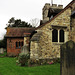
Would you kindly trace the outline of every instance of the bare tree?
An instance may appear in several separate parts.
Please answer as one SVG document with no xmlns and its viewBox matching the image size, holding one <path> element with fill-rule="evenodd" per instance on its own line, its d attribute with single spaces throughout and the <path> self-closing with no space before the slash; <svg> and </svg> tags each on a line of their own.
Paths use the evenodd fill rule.
<svg viewBox="0 0 75 75">
<path fill-rule="evenodd" d="M 38 27 L 40 23 L 40 20 L 37 18 L 32 19 L 30 20 L 30 24 L 34 27 Z"/>
</svg>

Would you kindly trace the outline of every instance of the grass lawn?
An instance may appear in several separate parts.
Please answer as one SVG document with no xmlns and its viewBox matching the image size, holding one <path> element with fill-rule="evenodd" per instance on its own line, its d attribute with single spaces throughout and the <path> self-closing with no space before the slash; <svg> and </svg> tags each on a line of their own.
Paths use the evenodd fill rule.
<svg viewBox="0 0 75 75">
<path fill-rule="evenodd" d="M 7 53 L 5 51 L 2 55 L 0 52 L 0 57 L 5 56 L 6 56 Z"/>
<path fill-rule="evenodd" d="M 16 65 L 16 61 L 15 58 L 3 57 L 5 58 L 0 58 L 0 75 L 60 75 L 60 64 L 57 63 L 57 64 L 46 65 L 34 67 L 21 67 Z"/>
</svg>

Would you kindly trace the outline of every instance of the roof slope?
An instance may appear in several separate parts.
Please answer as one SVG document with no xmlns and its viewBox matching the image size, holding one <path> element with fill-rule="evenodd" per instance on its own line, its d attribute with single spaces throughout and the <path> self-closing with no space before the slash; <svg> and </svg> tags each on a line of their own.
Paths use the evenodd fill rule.
<svg viewBox="0 0 75 75">
<path fill-rule="evenodd" d="M 36 29 L 34 28 L 28 28 L 16 27 L 8 27 L 7 30 L 6 37 L 24 37 L 25 33 L 27 35 L 29 35 Z"/>
<path fill-rule="evenodd" d="M 42 33 L 40 32 L 36 33 L 35 33 L 31 39 L 31 41 L 39 41 L 40 37 L 41 34 L 42 36 Z"/>
</svg>

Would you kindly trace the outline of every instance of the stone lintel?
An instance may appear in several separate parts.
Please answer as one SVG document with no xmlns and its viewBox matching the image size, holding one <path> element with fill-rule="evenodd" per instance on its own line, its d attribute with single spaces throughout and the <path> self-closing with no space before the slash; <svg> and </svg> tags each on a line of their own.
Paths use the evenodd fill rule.
<svg viewBox="0 0 75 75">
<path fill-rule="evenodd" d="M 63 26 L 55 25 L 51 25 L 52 27 L 61 28 L 67 28 L 67 26 Z"/>
</svg>

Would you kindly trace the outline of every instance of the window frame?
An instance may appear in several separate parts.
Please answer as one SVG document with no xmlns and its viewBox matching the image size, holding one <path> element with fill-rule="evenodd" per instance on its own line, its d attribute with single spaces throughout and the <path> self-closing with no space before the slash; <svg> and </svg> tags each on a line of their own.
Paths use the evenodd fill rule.
<svg viewBox="0 0 75 75">
<path fill-rule="evenodd" d="M 52 28 L 52 43 L 61 43 L 61 44 L 65 42 L 65 32 L 63 27 L 63 29 L 61 28 L 56 29 L 58 28 Z M 58 38 L 58 40 L 56 41 L 57 42 L 53 41 L 53 30 L 57 30 Z M 64 41 L 60 41 L 60 31 L 62 30 L 64 34 L 63 36 L 64 38 L 63 37 Z"/>
<path fill-rule="evenodd" d="M 17 42 L 16 40 L 16 49 L 20 49 L 23 45 L 22 46 L 23 41 L 19 41 Z"/>
</svg>

